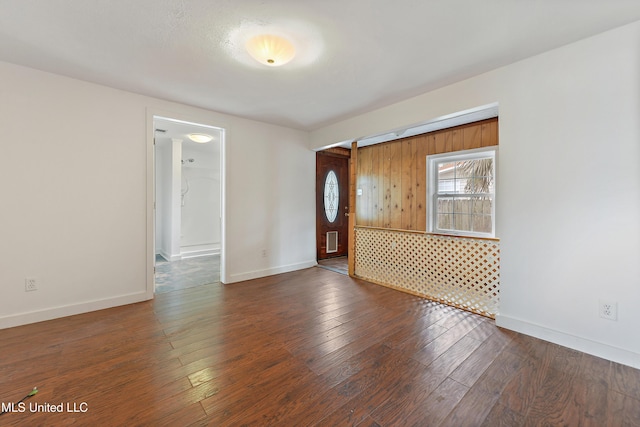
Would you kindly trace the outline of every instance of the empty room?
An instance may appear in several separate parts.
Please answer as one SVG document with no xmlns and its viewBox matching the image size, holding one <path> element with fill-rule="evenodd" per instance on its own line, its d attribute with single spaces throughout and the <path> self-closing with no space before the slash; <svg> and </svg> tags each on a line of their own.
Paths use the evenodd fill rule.
<svg viewBox="0 0 640 427">
<path fill-rule="evenodd" d="M 0 220 L 0 425 L 369 426 L 640 426 L 640 132 L 640 4 L 636 0 L 542 1 L 292 1 L 152 0 L 122 1 L 26 0 L 0 2 L 0 177 L 3 199 Z"/>
</svg>

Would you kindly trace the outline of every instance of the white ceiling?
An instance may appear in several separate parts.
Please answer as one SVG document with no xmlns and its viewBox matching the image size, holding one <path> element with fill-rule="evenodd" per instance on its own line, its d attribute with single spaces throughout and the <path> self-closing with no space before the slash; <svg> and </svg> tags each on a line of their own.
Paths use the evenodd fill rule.
<svg viewBox="0 0 640 427">
<path fill-rule="evenodd" d="M 197 153 L 209 159 L 213 158 L 220 159 L 220 143 L 222 139 L 222 131 L 218 128 L 161 117 L 154 117 L 154 136 L 156 144 L 160 146 L 171 143 L 172 140 L 176 139 L 182 142 L 183 157 L 185 157 L 185 153 Z M 198 143 L 189 139 L 188 135 L 192 133 L 198 133 L 210 135 L 213 139 L 206 143 Z M 202 167 L 200 164 L 196 165 L 188 164 L 185 166 Z M 211 165 L 206 166 L 211 168 Z"/>
<path fill-rule="evenodd" d="M 130 91 L 307 131 L 369 111 L 598 33 L 640 19 L 640 0 L 259 0 L 0 0 L 0 60 L 6 61 Z M 262 30 L 289 36 L 298 47 L 298 55 L 292 62 L 280 68 L 265 67 L 253 61 L 243 49 L 243 39 Z"/>
<path fill-rule="evenodd" d="M 212 136 L 214 142 L 220 142 L 221 136 L 221 129 L 216 127 L 182 121 L 174 119 L 162 117 L 154 117 L 155 137 L 164 139 L 177 138 L 183 140 L 187 140 L 190 133 L 199 133 Z"/>
</svg>

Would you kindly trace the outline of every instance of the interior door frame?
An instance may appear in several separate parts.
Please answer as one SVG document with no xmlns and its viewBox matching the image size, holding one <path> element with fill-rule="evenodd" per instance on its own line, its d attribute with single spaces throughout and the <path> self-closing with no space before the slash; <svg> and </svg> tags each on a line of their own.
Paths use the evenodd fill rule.
<svg viewBox="0 0 640 427">
<path fill-rule="evenodd" d="M 155 117 L 169 118 L 186 122 L 208 126 L 220 129 L 221 136 L 220 147 L 220 178 L 221 202 L 220 211 L 221 219 L 220 278 L 221 283 L 227 282 L 226 241 L 226 162 L 226 139 L 228 135 L 228 125 L 222 120 L 217 120 L 213 123 L 211 117 L 198 112 L 190 111 L 177 112 L 151 108 L 147 108 L 146 115 L 146 135 L 147 141 L 146 164 L 146 273 L 146 293 L 147 299 L 153 299 L 155 292 L 155 219 L 156 215 L 155 186 L 155 146 L 154 142 L 155 132 L 154 121 Z"/>
<path fill-rule="evenodd" d="M 355 237 L 357 194 L 357 177 L 358 149 L 358 141 L 352 141 L 349 159 L 349 200 L 348 204 L 349 208 L 348 227 L 348 275 L 352 277 L 356 277 L 355 272 Z"/>
</svg>

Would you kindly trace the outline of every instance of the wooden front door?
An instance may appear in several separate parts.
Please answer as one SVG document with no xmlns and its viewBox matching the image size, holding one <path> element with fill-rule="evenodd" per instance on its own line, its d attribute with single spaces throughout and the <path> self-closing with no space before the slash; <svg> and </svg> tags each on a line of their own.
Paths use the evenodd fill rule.
<svg viewBox="0 0 640 427">
<path fill-rule="evenodd" d="M 349 167 L 349 157 L 319 151 L 316 156 L 316 200 L 317 256 L 317 260 L 347 255 L 348 241 Z"/>
</svg>

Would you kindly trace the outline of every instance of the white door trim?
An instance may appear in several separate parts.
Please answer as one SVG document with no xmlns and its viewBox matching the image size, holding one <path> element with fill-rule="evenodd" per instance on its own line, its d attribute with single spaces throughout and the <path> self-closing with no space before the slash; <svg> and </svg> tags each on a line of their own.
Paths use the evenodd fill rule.
<svg viewBox="0 0 640 427">
<path fill-rule="evenodd" d="M 220 279 L 222 283 L 227 282 L 226 271 L 226 181 L 226 142 L 229 126 L 222 120 L 215 119 L 201 113 L 168 111 L 151 108 L 147 108 L 146 127 L 147 125 L 146 180 L 146 294 L 148 299 L 153 299 L 155 290 L 155 196 L 155 179 L 154 138 L 155 134 L 154 123 L 154 117 L 168 118 L 219 128 L 222 136 L 220 141 L 221 173 L 221 227 L 220 268 Z"/>
</svg>

